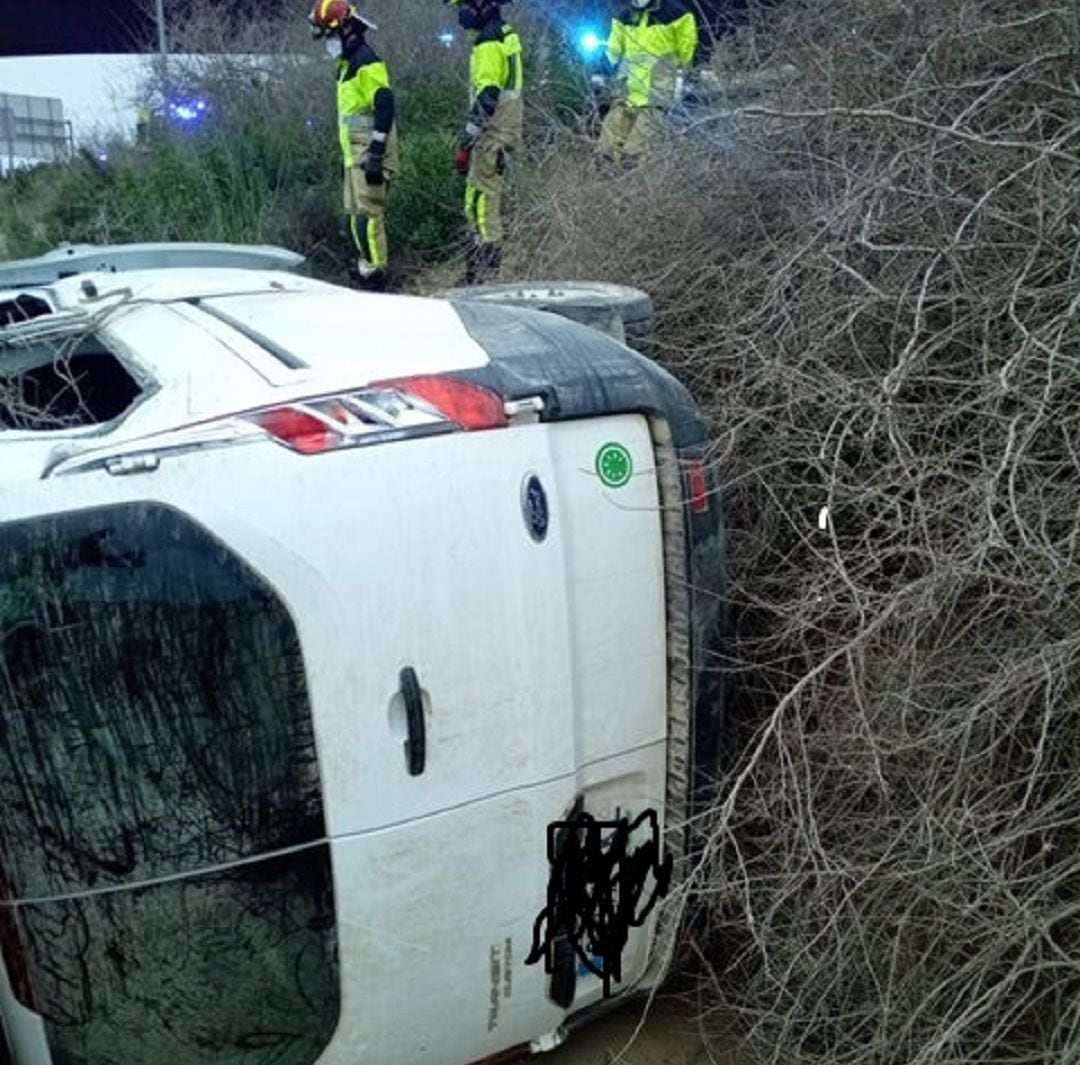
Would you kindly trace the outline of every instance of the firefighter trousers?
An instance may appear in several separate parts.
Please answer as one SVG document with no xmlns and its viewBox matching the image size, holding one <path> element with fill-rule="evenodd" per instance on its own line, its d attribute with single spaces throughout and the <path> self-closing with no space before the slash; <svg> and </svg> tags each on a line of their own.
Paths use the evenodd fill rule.
<svg viewBox="0 0 1080 1065">
<path fill-rule="evenodd" d="M 615 101 L 604 118 L 599 137 L 599 152 L 619 165 L 644 154 L 657 139 L 662 121 L 662 114 L 659 108 L 651 106 L 633 107 L 624 101 Z"/>
<path fill-rule="evenodd" d="M 360 166 L 345 167 L 344 188 L 344 210 L 347 216 L 351 235 L 360 260 L 369 264 L 372 269 L 386 269 L 388 258 L 385 218 L 387 191 L 387 182 L 380 185 L 369 185 Z"/>
<path fill-rule="evenodd" d="M 481 135 L 472 150 L 466 179 L 465 202 L 465 215 L 471 232 L 477 241 L 484 244 L 500 244 L 503 238 L 502 201 L 510 150 L 499 138 L 488 135 Z"/>
</svg>

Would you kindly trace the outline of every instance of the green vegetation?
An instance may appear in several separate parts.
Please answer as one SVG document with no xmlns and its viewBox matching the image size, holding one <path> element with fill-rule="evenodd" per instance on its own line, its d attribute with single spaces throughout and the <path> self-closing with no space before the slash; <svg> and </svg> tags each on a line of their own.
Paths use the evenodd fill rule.
<svg viewBox="0 0 1080 1065">
<path fill-rule="evenodd" d="M 402 88 L 400 96 L 401 172 L 396 180 L 388 207 L 388 227 L 401 254 L 420 263 L 436 261 L 453 253 L 463 239 L 462 205 L 464 192 L 463 183 L 452 167 L 452 160 L 462 119 L 464 93 L 459 80 L 446 80 L 416 83 Z"/>
<path fill-rule="evenodd" d="M 143 144 L 111 143 L 96 152 L 87 149 L 67 166 L 44 166 L 18 173 L 0 187 L 0 250 L 9 258 L 37 255 L 63 241 L 100 243 L 157 240 L 203 240 L 283 244 L 308 256 L 319 271 L 334 278 L 344 271 L 347 246 L 342 234 L 340 159 L 332 117 L 333 95 L 328 91 L 318 120 L 296 114 L 278 116 L 236 105 L 198 130 L 170 129 L 159 121 Z M 402 167 L 391 197 L 389 224 L 395 238 L 395 254 L 409 268 L 453 249 L 461 232 L 460 181 L 450 165 L 462 94 L 459 83 L 446 81 L 399 90 Z"/>
</svg>

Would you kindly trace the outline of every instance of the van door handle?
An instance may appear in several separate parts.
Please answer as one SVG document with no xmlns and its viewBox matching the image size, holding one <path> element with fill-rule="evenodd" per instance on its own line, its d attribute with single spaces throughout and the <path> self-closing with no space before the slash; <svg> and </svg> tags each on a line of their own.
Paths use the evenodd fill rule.
<svg viewBox="0 0 1080 1065">
<path fill-rule="evenodd" d="M 416 672 L 412 667 L 406 666 L 400 672 L 400 688 L 406 713 L 407 737 L 404 742 L 404 750 L 407 770 L 410 775 L 421 775 L 425 769 L 426 749 L 425 727 L 422 694 Z"/>
</svg>

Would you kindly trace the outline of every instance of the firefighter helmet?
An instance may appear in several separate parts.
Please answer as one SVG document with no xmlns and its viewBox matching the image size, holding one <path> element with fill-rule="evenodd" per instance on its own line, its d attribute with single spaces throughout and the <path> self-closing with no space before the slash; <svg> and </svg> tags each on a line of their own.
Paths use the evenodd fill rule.
<svg viewBox="0 0 1080 1065">
<path fill-rule="evenodd" d="M 355 8 L 346 0 L 315 0 L 309 19 L 317 37 L 324 37 L 331 33 L 340 31 L 349 21 L 355 21 L 368 28 L 373 29 L 377 28 L 374 23 L 360 15 Z"/>
</svg>

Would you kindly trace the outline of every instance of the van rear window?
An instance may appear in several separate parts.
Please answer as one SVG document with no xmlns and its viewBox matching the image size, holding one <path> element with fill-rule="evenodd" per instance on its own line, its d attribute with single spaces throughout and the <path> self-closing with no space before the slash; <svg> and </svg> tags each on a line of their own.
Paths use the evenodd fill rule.
<svg viewBox="0 0 1080 1065">
<path fill-rule="evenodd" d="M 313 1061 L 336 1025 L 338 994 L 332 884 L 306 679 L 297 629 L 275 590 L 206 530 L 172 508 L 135 503 L 0 525 L 0 848 L 0 907 L 7 911 L 4 957 L 23 1003 L 43 1012 L 55 1061 L 109 1064 Z"/>
</svg>

